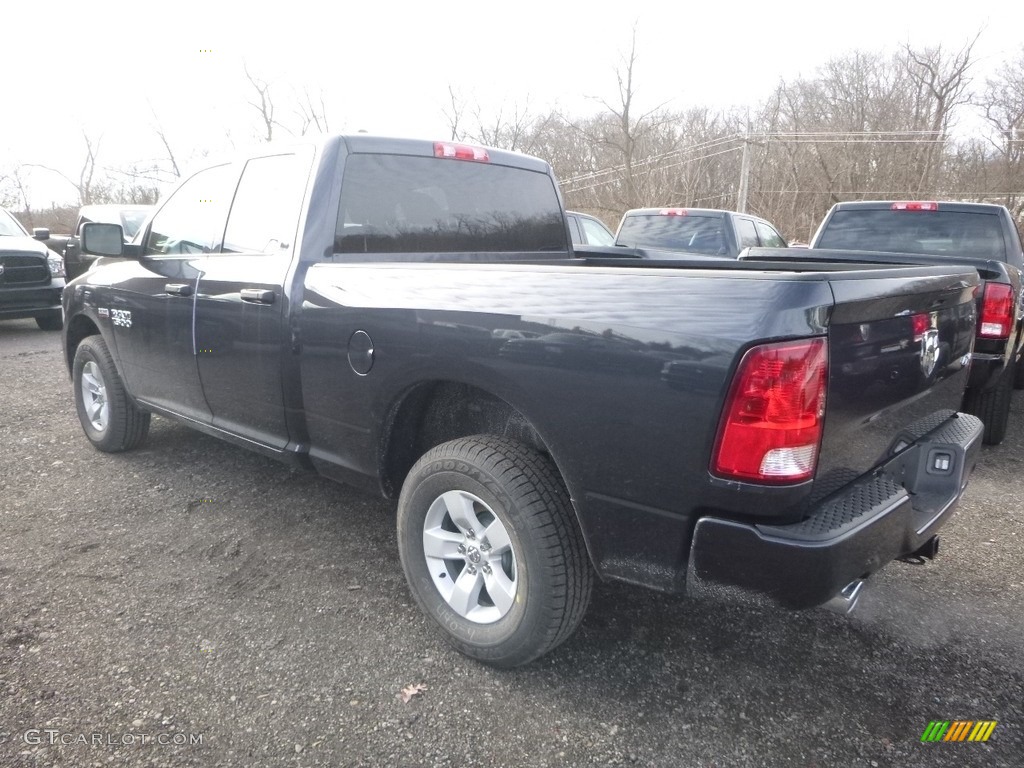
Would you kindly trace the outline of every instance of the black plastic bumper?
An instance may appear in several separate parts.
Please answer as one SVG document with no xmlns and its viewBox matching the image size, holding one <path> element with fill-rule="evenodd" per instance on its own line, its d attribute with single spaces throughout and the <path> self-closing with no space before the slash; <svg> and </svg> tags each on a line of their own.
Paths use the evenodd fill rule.
<svg viewBox="0 0 1024 768">
<path fill-rule="evenodd" d="M 16 319 L 33 317 L 44 314 L 48 311 L 59 311 L 61 307 L 61 295 L 66 282 L 60 278 L 55 278 L 48 285 L 23 287 L 5 286 L 0 290 L 0 319 Z"/>
<path fill-rule="evenodd" d="M 978 418 L 960 413 L 946 421 L 870 475 L 865 476 L 824 500 L 807 519 L 795 524 L 779 526 L 742 523 L 708 516 L 697 521 L 692 541 L 687 582 L 687 594 L 698 596 L 712 594 L 723 587 L 763 596 L 789 609 L 809 608 L 827 602 L 853 581 L 868 576 L 893 560 L 916 551 L 935 534 L 955 508 L 980 453 L 983 424 Z"/>
</svg>

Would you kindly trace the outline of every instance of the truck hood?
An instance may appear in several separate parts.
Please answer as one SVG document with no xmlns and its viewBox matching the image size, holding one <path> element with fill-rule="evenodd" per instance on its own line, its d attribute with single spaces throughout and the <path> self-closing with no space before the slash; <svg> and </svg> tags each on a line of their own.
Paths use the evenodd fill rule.
<svg viewBox="0 0 1024 768">
<path fill-rule="evenodd" d="M 22 237 L 14 236 L 0 236 L 0 253 L 8 252 L 29 253 L 34 253 L 46 258 L 51 252 L 43 243 L 31 237 L 26 236 Z"/>
</svg>

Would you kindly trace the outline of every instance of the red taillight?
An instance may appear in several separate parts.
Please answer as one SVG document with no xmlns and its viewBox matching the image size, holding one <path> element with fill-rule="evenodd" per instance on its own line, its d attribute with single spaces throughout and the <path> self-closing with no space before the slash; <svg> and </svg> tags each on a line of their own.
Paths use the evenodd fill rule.
<svg viewBox="0 0 1024 768">
<path fill-rule="evenodd" d="M 891 210 L 912 211 L 938 211 L 938 202 L 928 202 L 910 201 L 908 202 L 894 202 L 891 207 Z"/>
<path fill-rule="evenodd" d="M 1014 312 L 1014 298 L 1011 286 L 997 283 L 987 283 L 985 286 L 978 329 L 978 336 L 982 338 L 1008 338 L 1013 324 Z"/>
<path fill-rule="evenodd" d="M 827 344 L 824 338 L 761 345 L 749 350 L 742 359 L 729 392 L 711 466 L 714 474 L 727 478 L 765 483 L 789 483 L 805 480 L 813 476 L 822 434 L 827 375 Z"/>
<path fill-rule="evenodd" d="M 686 209 L 680 208 L 666 208 L 659 211 L 659 215 L 668 216 L 686 216 L 688 212 Z"/>
<path fill-rule="evenodd" d="M 489 155 L 486 149 L 474 146 L 442 142 L 435 142 L 434 147 L 434 151 L 435 157 L 483 162 L 489 162 Z"/>
<path fill-rule="evenodd" d="M 920 313 L 913 315 L 912 320 L 913 335 L 915 341 L 920 341 L 926 331 L 931 328 L 931 316 L 927 313 Z"/>
</svg>

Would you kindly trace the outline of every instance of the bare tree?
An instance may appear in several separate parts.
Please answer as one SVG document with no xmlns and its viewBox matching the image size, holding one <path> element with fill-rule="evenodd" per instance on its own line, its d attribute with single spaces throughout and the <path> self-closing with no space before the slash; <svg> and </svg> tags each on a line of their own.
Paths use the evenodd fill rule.
<svg viewBox="0 0 1024 768">
<path fill-rule="evenodd" d="M 270 143 L 273 139 L 274 129 L 278 124 L 274 117 L 275 107 L 271 92 L 270 84 L 266 81 L 253 75 L 249 70 L 247 64 L 243 64 L 245 76 L 255 92 L 253 99 L 247 103 L 257 110 L 262 125 L 265 141 Z"/>
<path fill-rule="evenodd" d="M 175 153 L 172 147 L 166 131 L 154 107 L 150 103 L 150 107 L 153 118 L 153 129 L 166 155 L 166 158 L 170 165 L 170 172 L 175 179 L 180 178 L 181 174 L 181 170 Z"/>
<path fill-rule="evenodd" d="M 1019 218 L 1024 212 L 1024 47 L 1016 57 L 1004 63 L 993 78 L 988 79 L 979 103 L 995 133 L 990 142 L 995 153 L 993 175 L 1004 204 Z"/>
<path fill-rule="evenodd" d="M 461 140 L 462 136 L 460 128 L 466 107 L 466 102 L 462 95 L 449 83 L 448 88 L 449 102 L 443 107 L 441 111 L 447 122 L 450 130 L 450 138 L 453 142 Z"/>
<path fill-rule="evenodd" d="M 94 198 L 103 196 L 102 186 L 96 176 L 98 168 L 97 164 L 102 136 L 92 138 L 84 128 L 82 134 L 85 145 L 86 154 L 78 175 L 77 181 L 60 170 L 41 164 L 26 164 L 27 167 L 37 167 L 55 173 L 69 183 L 78 192 L 78 201 L 80 206 L 87 205 L 99 201 Z"/>
<path fill-rule="evenodd" d="M 322 134 L 329 132 L 329 126 L 323 90 L 321 89 L 315 101 L 308 88 L 304 87 L 301 97 L 296 93 L 295 97 L 296 107 L 294 111 L 300 122 L 299 134 L 304 136 L 311 131 Z"/>
<path fill-rule="evenodd" d="M 906 58 L 906 69 L 913 82 L 917 84 L 919 98 L 916 104 L 915 114 L 921 127 L 929 131 L 936 137 L 944 137 L 951 126 L 956 108 L 970 101 L 968 89 L 971 79 L 968 73 L 973 65 L 972 50 L 980 35 L 980 31 L 969 43 L 952 55 L 947 55 L 940 46 L 916 51 L 908 45 L 904 46 Z M 942 147 L 940 143 L 934 142 L 926 145 L 919 164 L 921 176 L 917 192 L 931 189 L 930 181 L 936 170 L 937 161 L 941 158 Z"/>
</svg>

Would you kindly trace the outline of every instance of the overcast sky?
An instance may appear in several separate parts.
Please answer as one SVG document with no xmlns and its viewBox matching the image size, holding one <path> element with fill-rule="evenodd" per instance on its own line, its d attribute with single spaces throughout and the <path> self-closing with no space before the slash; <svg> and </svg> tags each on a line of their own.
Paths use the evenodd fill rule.
<svg viewBox="0 0 1024 768">
<path fill-rule="evenodd" d="M 6 4 L 2 12 L 6 96 L 0 128 L 0 171 L 20 163 L 44 163 L 75 177 L 84 157 L 82 129 L 101 139 L 100 165 L 116 166 L 162 154 L 153 125 L 159 121 L 179 154 L 186 156 L 199 149 L 216 153 L 254 139 L 257 114 L 245 103 L 253 96 L 242 67 L 271 82 L 283 103 L 294 86 L 325 91 L 332 130 L 445 139 L 449 85 L 490 111 L 529 103 L 532 111 L 556 105 L 577 116 L 598 110 L 596 99 L 615 99 L 615 73 L 636 22 L 638 59 L 635 76 L 640 106 L 747 105 L 765 98 L 780 79 L 812 74 L 826 60 L 854 49 L 894 51 L 906 41 L 916 47 L 939 44 L 956 51 L 981 30 L 976 75 L 982 79 L 995 65 L 1020 53 L 1024 39 L 1024 3 L 1009 0 L 839 3 L 645 3 L 626 5 L 527 0 L 510 3 L 476 2 L 405 3 L 290 0 L 279 3 L 93 1 Z M 73 200 L 75 191 L 52 174 L 37 170 L 32 175 L 33 205 Z"/>
</svg>

